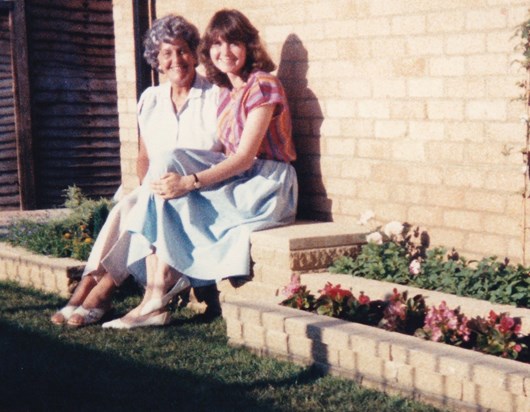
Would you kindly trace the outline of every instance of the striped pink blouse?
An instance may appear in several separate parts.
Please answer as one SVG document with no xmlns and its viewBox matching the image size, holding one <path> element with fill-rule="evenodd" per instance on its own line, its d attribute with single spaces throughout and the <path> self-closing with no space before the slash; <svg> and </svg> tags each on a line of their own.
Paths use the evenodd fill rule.
<svg viewBox="0 0 530 412">
<path fill-rule="evenodd" d="M 250 75 L 244 88 L 236 93 L 232 93 L 227 89 L 222 89 L 220 96 L 220 104 L 218 110 L 218 126 L 219 138 L 225 149 L 225 154 L 230 155 L 236 153 L 248 114 L 255 108 L 266 105 L 273 104 L 277 106 L 270 124 L 257 154 L 257 158 L 289 162 L 297 159 L 292 134 L 292 126 L 290 113 L 285 92 L 279 80 L 274 75 L 261 71 L 255 71 Z"/>
</svg>

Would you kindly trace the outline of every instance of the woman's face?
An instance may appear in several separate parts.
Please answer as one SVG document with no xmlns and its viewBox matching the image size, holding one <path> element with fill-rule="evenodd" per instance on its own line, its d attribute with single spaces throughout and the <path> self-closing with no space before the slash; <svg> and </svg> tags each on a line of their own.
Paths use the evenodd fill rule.
<svg viewBox="0 0 530 412">
<path fill-rule="evenodd" d="M 180 87 L 191 87 L 193 81 L 195 76 L 195 67 L 197 61 L 187 42 L 181 39 L 177 39 L 172 43 L 162 43 L 158 56 L 159 70 L 163 73 L 167 75 L 169 81 L 174 85 Z"/>
<path fill-rule="evenodd" d="M 210 49 L 210 57 L 213 63 L 220 71 L 229 75 L 239 75 L 245 64 L 247 54 L 245 45 L 241 42 L 235 42 L 229 43 L 221 39 L 219 39 L 213 43 Z"/>
</svg>

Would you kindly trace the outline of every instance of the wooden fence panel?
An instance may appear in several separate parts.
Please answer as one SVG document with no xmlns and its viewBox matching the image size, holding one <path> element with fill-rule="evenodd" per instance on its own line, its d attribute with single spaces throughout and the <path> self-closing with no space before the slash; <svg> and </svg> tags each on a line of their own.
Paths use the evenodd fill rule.
<svg viewBox="0 0 530 412">
<path fill-rule="evenodd" d="M 63 191 L 69 186 L 75 184 L 91 197 L 109 197 L 115 192 L 121 180 L 114 46 L 114 35 L 111 0 L 78 1 L 66 0 L 27 0 L 29 74 L 31 89 L 31 100 L 37 207 L 44 208 L 61 205 L 63 201 Z"/>
<path fill-rule="evenodd" d="M 9 21 L 9 10 L 0 10 L 0 210 L 20 209 L 20 199 L 17 160 L 16 135 L 15 128 L 15 107 L 12 63 L 11 40 Z"/>
</svg>

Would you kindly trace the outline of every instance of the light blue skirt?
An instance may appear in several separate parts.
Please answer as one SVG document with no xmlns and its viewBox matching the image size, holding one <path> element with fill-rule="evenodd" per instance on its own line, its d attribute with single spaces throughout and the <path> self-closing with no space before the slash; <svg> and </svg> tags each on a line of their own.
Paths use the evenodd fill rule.
<svg viewBox="0 0 530 412">
<path fill-rule="evenodd" d="M 152 159 L 150 168 L 138 195 L 137 202 L 127 217 L 126 228 L 131 235 L 122 237 L 102 262 L 111 275 L 121 276 L 125 264 L 128 273 L 133 274 L 141 284 L 145 282 L 145 258 L 155 250 L 158 258 L 189 277 L 204 280 L 219 280 L 226 277 L 250 274 L 250 233 L 255 231 L 292 223 L 295 219 L 298 193 L 296 172 L 290 164 L 278 161 L 257 159 L 249 170 L 226 181 L 191 192 L 185 196 L 169 200 L 160 199 L 151 192 L 149 182 L 160 177 L 164 172 L 175 172 L 185 176 L 207 169 L 226 159 L 225 154 L 199 150 L 179 149 L 162 158 Z M 116 279 L 118 284 L 122 279 Z"/>
</svg>

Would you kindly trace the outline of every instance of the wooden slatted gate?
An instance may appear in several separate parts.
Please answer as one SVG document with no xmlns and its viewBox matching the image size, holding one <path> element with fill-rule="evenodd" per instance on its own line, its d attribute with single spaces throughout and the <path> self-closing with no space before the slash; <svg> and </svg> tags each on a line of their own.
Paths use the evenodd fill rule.
<svg viewBox="0 0 530 412">
<path fill-rule="evenodd" d="M 64 201 L 63 192 L 67 187 L 75 184 L 92 198 L 112 196 L 121 182 L 118 115 L 114 55 L 114 34 L 112 10 L 112 0 L 0 0 L 0 210 L 60 207 Z"/>
<path fill-rule="evenodd" d="M 63 201 L 63 191 L 69 186 L 75 184 L 91 197 L 111 197 L 121 183 L 120 152 L 115 65 L 114 31 L 112 8 L 112 0 L 26 0 L 28 35 L 29 74 L 31 94 L 37 206 L 41 208 L 56 206 Z"/>
</svg>

